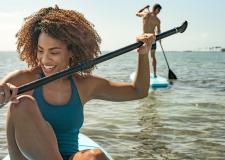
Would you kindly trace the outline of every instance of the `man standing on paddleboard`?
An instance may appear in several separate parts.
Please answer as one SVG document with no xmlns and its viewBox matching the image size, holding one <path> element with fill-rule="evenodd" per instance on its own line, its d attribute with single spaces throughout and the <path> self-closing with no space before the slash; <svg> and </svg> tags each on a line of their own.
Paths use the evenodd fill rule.
<svg viewBox="0 0 225 160">
<path fill-rule="evenodd" d="M 160 32 L 160 20 L 157 16 L 162 8 L 160 4 L 155 4 L 152 9 L 152 12 L 149 11 L 149 5 L 145 6 L 143 9 L 139 10 L 136 16 L 143 17 L 143 32 L 146 33 L 150 33 L 159 34 Z M 156 42 L 152 44 L 151 51 L 152 62 L 154 74 L 154 77 L 157 77 L 156 70 L 157 72 L 157 63 L 155 55 L 156 47 Z M 145 9 L 148 9 L 148 11 L 145 11 Z M 161 41 L 160 42 L 161 44 Z"/>
</svg>

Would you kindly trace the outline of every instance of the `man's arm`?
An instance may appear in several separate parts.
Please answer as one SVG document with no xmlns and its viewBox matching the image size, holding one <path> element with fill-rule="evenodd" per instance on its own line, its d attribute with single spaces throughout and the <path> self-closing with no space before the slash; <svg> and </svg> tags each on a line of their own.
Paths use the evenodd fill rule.
<svg viewBox="0 0 225 160">
<path fill-rule="evenodd" d="M 141 12 L 147 8 L 149 9 L 149 7 L 151 6 L 147 5 L 146 6 L 138 11 L 139 12 Z"/>
<path fill-rule="evenodd" d="M 157 34 L 160 34 L 161 32 L 160 23 L 161 23 L 159 19 L 159 23 L 157 25 Z"/>
<path fill-rule="evenodd" d="M 160 24 L 161 23 L 159 19 L 159 22 L 157 26 L 156 25 L 157 29 L 157 33 L 156 31 L 157 35 L 161 33 L 161 29 Z M 159 40 L 159 43 L 161 43 L 161 40 Z"/>
<path fill-rule="evenodd" d="M 136 16 L 141 17 L 145 17 L 148 13 L 149 12 L 138 12 L 136 15 Z"/>
<path fill-rule="evenodd" d="M 143 17 L 149 12 L 143 12 L 145 9 L 151 7 L 148 5 L 138 11 L 136 15 L 136 16 Z"/>
</svg>

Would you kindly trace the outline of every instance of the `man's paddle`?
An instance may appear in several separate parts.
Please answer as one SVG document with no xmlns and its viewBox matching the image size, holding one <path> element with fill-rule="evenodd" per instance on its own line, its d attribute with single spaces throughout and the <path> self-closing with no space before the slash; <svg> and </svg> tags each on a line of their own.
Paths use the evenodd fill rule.
<svg viewBox="0 0 225 160">
<path fill-rule="evenodd" d="M 170 70 L 169 64 L 166 57 L 164 50 L 161 43 L 160 44 L 164 57 L 166 61 L 167 66 L 169 71 L 168 74 L 168 78 L 171 79 L 177 79 L 177 77 L 171 69 Z"/>
<path fill-rule="evenodd" d="M 21 86 L 18 89 L 18 94 L 21 94 L 25 92 L 33 89 L 48 83 L 63 77 L 65 76 L 69 76 L 75 73 L 76 72 L 83 70 L 88 69 L 95 65 L 100 63 L 118 56 L 138 48 L 144 44 L 144 43 L 140 41 L 133 44 L 129 45 L 125 47 L 109 53 L 102 56 L 96 58 L 92 60 L 87 60 L 82 62 L 77 65 L 71 67 L 65 70 L 52 75 L 51 76 L 42 78 L 31 82 Z M 177 33 L 182 33 L 186 30 L 188 22 L 186 21 L 179 27 L 177 27 L 175 28 L 162 33 L 156 36 L 156 41 L 164 38 Z"/>
<path fill-rule="evenodd" d="M 139 13 L 146 9 L 147 7 L 149 11 L 149 7 L 151 6 L 147 5 L 146 6 L 138 11 L 138 13 Z"/>
</svg>

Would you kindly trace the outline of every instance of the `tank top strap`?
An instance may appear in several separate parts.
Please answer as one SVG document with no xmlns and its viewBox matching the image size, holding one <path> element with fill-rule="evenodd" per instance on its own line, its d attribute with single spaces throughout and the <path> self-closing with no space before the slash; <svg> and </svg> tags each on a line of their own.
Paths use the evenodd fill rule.
<svg viewBox="0 0 225 160">
<path fill-rule="evenodd" d="M 73 96 L 72 100 L 77 100 L 78 98 L 80 103 L 81 107 L 82 105 L 78 91 L 77 87 L 76 82 L 73 76 L 71 76 L 67 77 L 71 80 L 70 81 L 72 92 L 72 96 Z"/>
</svg>

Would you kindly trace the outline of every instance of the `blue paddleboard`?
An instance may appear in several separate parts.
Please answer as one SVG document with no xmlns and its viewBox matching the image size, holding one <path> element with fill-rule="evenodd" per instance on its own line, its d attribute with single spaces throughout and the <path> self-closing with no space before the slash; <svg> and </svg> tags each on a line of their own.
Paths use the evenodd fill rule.
<svg viewBox="0 0 225 160">
<path fill-rule="evenodd" d="M 161 76 L 157 75 L 157 77 L 154 77 L 154 76 L 151 72 L 150 77 L 150 87 L 154 89 L 161 88 L 165 88 L 169 87 L 169 81 L 165 78 Z M 133 81 L 135 77 L 136 72 L 134 72 L 130 75 L 130 79 Z"/>
</svg>

